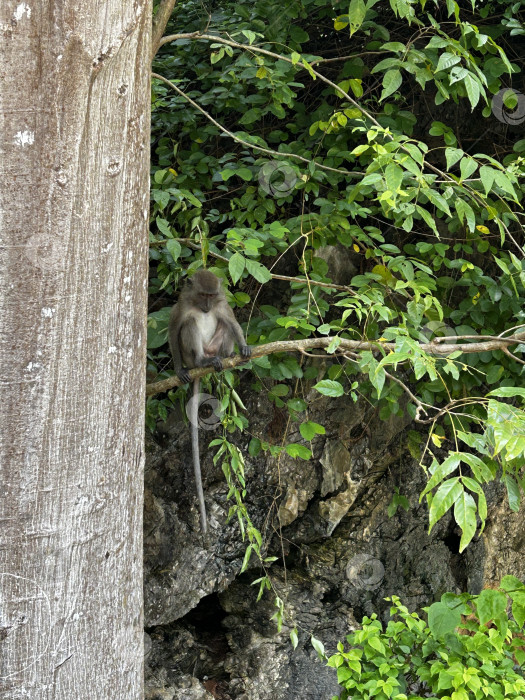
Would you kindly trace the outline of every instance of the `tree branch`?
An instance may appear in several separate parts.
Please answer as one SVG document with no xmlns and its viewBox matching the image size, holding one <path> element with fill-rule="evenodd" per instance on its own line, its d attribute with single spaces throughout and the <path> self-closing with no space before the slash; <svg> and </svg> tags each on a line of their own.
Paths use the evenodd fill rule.
<svg viewBox="0 0 525 700">
<path fill-rule="evenodd" d="M 151 59 L 152 61 L 161 45 L 161 39 L 164 33 L 167 24 L 172 13 L 177 0 L 161 0 L 156 14 L 152 23 L 152 43 L 151 45 L 152 51 Z"/>
<path fill-rule="evenodd" d="M 421 350 L 433 355 L 447 355 L 457 351 L 468 354 L 494 350 L 502 350 L 510 344 L 517 344 L 525 342 L 525 332 L 506 338 L 484 336 L 489 339 L 480 342 L 466 343 L 442 344 L 435 342 L 418 344 Z M 252 358 L 257 358 L 280 352 L 298 352 L 313 348 L 323 348 L 328 347 L 335 337 L 323 337 L 288 341 L 277 341 L 252 348 Z M 337 350 L 361 351 L 367 350 L 377 353 L 386 354 L 386 350 L 392 352 L 396 349 L 395 343 L 389 342 L 351 340 L 342 338 Z M 163 380 L 146 386 L 146 396 L 151 396 L 157 393 L 167 391 L 183 383 L 176 375 Z M 245 360 L 239 356 L 223 359 L 223 368 L 230 369 L 245 364 Z M 200 368 L 189 371 L 192 379 L 199 378 L 215 371 L 211 368 Z M 461 335 L 456 337 L 461 341 Z"/>
</svg>

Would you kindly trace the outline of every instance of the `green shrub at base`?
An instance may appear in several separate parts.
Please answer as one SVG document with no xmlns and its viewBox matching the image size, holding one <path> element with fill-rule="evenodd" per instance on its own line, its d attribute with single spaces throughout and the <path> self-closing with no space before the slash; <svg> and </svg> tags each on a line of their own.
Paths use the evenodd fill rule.
<svg viewBox="0 0 525 700">
<path fill-rule="evenodd" d="M 338 699 L 411 700 L 437 698 L 448 700 L 514 699 L 525 700 L 525 659 L 523 629 L 525 618 L 525 586 L 515 577 L 505 576 L 498 590 L 486 589 L 479 596 L 444 594 L 440 601 L 425 609 L 427 620 L 422 619 L 417 613 L 410 613 L 395 595 L 386 599 L 392 603 L 390 610 L 391 618 L 385 629 L 375 614 L 362 620 L 362 628 L 347 635 L 348 648 L 339 642 L 338 652 L 328 659 L 328 665 L 336 669 L 339 683 L 344 689 Z"/>
</svg>

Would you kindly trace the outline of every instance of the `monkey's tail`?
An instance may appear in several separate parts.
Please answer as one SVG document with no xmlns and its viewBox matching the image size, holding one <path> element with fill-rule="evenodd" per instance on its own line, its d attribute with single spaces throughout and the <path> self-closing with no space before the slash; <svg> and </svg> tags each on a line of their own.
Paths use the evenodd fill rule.
<svg viewBox="0 0 525 700">
<path fill-rule="evenodd" d="M 203 534 L 206 534 L 207 528 L 207 520 L 200 465 L 198 430 L 198 417 L 200 386 L 200 380 L 196 378 L 193 382 L 193 398 L 190 417 L 192 449 L 195 481 L 199 505 L 201 527 Z"/>
</svg>

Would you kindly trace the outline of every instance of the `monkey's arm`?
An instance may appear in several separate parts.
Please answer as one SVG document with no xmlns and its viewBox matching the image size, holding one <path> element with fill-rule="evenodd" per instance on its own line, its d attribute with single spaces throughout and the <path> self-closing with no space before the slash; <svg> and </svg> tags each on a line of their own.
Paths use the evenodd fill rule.
<svg viewBox="0 0 525 700">
<path fill-rule="evenodd" d="M 223 312 L 225 317 L 225 321 L 227 324 L 232 337 L 238 345 L 241 356 L 246 359 L 251 356 L 251 349 L 247 344 L 242 330 L 230 306 L 225 301 Z"/>
</svg>

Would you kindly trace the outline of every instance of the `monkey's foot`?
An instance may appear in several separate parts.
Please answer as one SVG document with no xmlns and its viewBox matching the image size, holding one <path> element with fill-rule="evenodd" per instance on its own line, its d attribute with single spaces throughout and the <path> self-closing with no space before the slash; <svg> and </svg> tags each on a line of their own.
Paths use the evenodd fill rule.
<svg viewBox="0 0 525 700">
<path fill-rule="evenodd" d="M 181 369 L 177 371 L 177 375 L 182 382 L 184 383 L 188 383 L 192 381 L 189 372 L 190 371 L 186 368 L 181 368 Z"/>
<path fill-rule="evenodd" d="M 250 357 L 252 351 L 250 346 L 244 345 L 246 346 L 240 346 L 239 350 L 241 355 L 244 359 L 246 359 Z"/>
</svg>

